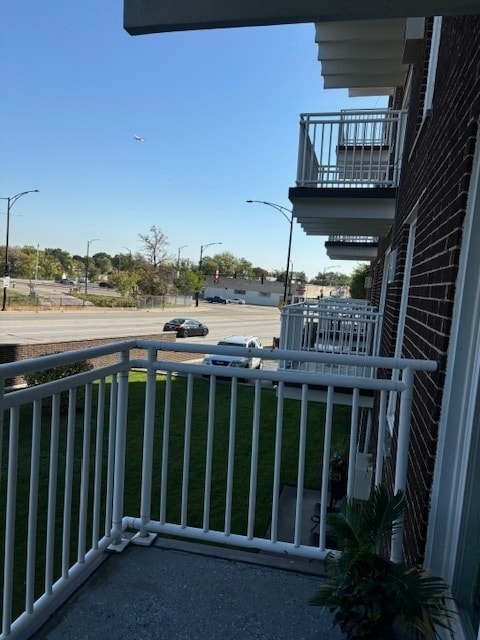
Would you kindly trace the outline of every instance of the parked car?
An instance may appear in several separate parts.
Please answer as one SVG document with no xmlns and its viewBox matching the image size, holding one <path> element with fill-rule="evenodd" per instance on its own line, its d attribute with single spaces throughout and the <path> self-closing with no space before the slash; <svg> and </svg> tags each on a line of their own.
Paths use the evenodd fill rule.
<svg viewBox="0 0 480 640">
<path fill-rule="evenodd" d="M 256 369 L 260 369 L 262 365 L 262 359 L 258 357 L 227 355 L 206 355 L 202 364 L 229 367 L 239 367 Z M 259 338 L 254 336 L 246 336 L 232 335 L 225 338 L 218 342 L 218 346 L 227 346 L 253 348 L 262 348 L 261 342 Z"/>
<path fill-rule="evenodd" d="M 59 280 L 60 284 L 63 284 L 73 286 L 75 285 L 75 281 L 71 279 L 65 278 L 63 278 Z"/>
<path fill-rule="evenodd" d="M 98 284 L 99 287 L 104 288 L 114 288 L 113 284 L 107 281 L 99 281 Z"/>
<path fill-rule="evenodd" d="M 228 301 L 224 298 L 220 296 L 214 296 L 210 297 L 207 297 L 205 300 L 210 303 L 215 303 L 226 304 L 227 302 Z"/>
<path fill-rule="evenodd" d="M 208 327 L 197 320 L 185 318 L 176 318 L 164 324 L 163 331 L 167 332 L 170 331 L 176 331 L 177 337 L 202 336 L 208 335 L 209 331 Z"/>
<path fill-rule="evenodd" d="M 237 304 L 244 305 L 246 304 L 245 300 L 237 297 L 229 299 L 227 299 L 227 303 Z"/>
</svg>

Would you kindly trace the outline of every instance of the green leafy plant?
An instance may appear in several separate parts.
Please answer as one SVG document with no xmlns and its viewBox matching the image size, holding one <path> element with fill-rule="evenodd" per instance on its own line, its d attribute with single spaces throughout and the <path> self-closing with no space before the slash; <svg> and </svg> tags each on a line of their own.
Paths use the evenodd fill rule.
<svg viewBox="0 0 480 640">
<path fill-rule="evenodd" d="M 380 553 L 387 548 L 393 532 L 399 527 L 404 515 L 405 499 L 400 491 L 391 499 L 383 487 L 375 487 L 368 501 L 362 502 L 344 499 L 338 513 L 328 514 L 327 521 L 341 543 L 342 553 L 330 554 L 327 560 L 327 579 L 310 600 L 310 604 L 328 607 L 334 615 L 333 626 L 338 625 L 349 640 L 392 640 L 397 624 L 402 628 L 415 628 L 425 640 L 432 640 L 437 637 L 435 625 L 446 627 L 450 618 L 447 602 L 448 587 L 441 578 L 431 576 L 420 566 L 409 566 L 404 563 L 393 563 Z"/>
</svg>

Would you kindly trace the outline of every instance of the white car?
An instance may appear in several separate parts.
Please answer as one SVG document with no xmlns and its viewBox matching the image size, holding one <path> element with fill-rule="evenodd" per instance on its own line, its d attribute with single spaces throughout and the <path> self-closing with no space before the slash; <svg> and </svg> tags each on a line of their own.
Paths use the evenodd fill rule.
<svg viewBox="0 0 480 640">
<path fill-rule="evenodd" d="M 227 299 L 227 303 L 230 303 L 244 305 L 246 304 L 245 300 L 237 297 L 229 299 Z"/>
<path fill-rule="evenodd" d="M 210 354 L 205 356 L 203 364 L 209 365 L 229 367 L 238 367 L 256 369 L 260 369 L 262 365 L 262 359 L 258 357 L 253 357 L 241 355 L 237 356 L 233 355 L 217 355 Z M 254 336 L 246 336 L 232 335 L 225 338 L 218 342 L 218 346 L 228 346 L 248 348 L 262 348 L 259 338 Z"/>
</svg>

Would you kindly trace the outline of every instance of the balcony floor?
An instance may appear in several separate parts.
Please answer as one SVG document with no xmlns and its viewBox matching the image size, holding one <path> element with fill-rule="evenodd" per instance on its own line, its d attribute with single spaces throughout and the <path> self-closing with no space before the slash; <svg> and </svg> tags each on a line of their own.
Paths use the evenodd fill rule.
<svg viewBox="0 0 480 640">
<path fill-rule="evenodd" d="M 151 547 L 129 545 L 123 553 L 107 553 L 104 562 L 32 638 L 36 640 L 97 640 L 104 637 L 129 640 L 141 637 L 150 640 L 292 640 L 338 640 L 344 636 L 331 628 L 331 616 L 318 607 L 308 606 L 307 600 L 320 584 L 324 564 L 302 559 L 222 548 L 193 542 L 158 538 Z M 285 486 L 280 496 L 278 538 L 292 542 L 296 487 Z M 319 497 L 317 492 L 304 490 L 303 501 L 302 544 L 308 544 L 312 527 L 311 516 Z"/>
<path fill-rule="evenodd" d="M 292 640 L 339 640 L 343 635 L 331 626 L 331 616 L 320 608 L 309 606 L 307 600 L 319 585 L 320 566 L 313 562 L 225 549 L 162 539 L 147 547 L 130 545 L 122 554 L 112 553 L 79 589 L 32 638 L 36 640 L 86 640 L 113 637 L 117 640 L 140 638 L 174 640 Z"/>
</svg>

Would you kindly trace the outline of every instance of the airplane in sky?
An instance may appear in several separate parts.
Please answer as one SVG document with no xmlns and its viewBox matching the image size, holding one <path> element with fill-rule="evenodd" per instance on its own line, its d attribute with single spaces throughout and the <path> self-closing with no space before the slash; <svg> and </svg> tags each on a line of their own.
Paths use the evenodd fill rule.
<svg viewBox="0 0 480 640">
<path fill-rule="evenodd" d="M 138 134 L 134 134 L 134 140 L 140 142 L 144 142 L 145 140 L 146 139 L 142 137 L 137 135 Z"/>
</svg>

